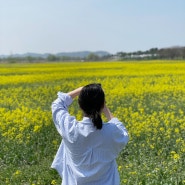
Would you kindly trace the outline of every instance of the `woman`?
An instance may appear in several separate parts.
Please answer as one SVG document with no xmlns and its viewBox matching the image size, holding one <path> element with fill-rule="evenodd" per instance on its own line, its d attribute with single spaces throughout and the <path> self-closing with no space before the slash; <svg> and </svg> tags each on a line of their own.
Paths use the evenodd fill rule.
<svg viewBox="0 0 185 185">
<path fill-rule="evenodd" d="M 124 148 L 128 141 L 128 132 L 122 123 L 116 118 L 112 114 L 105 103 L 105 96 L 100 84 L 90 84 L 67 93 L 58 92 L 58 97 L 52 104 L 52 114 L 55 125 L 59 133 L 63 139 L 51 167 L 57 170 L 62 178 L 62 185 L 119 185 L 119 176 L 117 168 L 116 159 L 120 151 Z M 77 121 L 75 117 L 71 116 L 68 111 L 68 107 L 76 96 L 78 96 L 78 103 L 83 112 L 84 116 L 82 121 Z M 103 123 L 101 116 L 103 112 L 108 120 L 108 123 Z"/>
</svg>

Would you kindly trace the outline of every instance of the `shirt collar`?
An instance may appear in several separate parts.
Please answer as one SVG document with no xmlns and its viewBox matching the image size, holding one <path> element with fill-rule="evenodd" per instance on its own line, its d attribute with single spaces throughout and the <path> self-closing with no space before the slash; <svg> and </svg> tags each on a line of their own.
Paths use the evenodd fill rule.
<svg viewBox="0 0 185 185">
<path fill-rule="evenodd" d="M 92 120 L 88 117 L 83 117 L 82 122 L 87 123 L 92 123 Z"/>
</svg>

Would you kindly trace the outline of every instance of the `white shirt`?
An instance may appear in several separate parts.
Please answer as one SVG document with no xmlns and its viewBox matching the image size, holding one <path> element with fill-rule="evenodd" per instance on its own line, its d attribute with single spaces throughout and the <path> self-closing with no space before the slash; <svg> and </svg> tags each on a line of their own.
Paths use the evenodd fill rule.
<svg viewBox="0 0 185 185">
<path fill-rule="evenodd" d="M 75 117 L 71 116 L 68 111 L 68 106 L 73 102 L 72 97 L 65 93 L 58 92 L 58 97 L 52 104 L 52 113 L 54 122 L 57 129 L 59 133 L 63 138 L 60 146 L 51 167 L 56 169 L 59 173 L 62 178 L 62 185 L 119 185 L 120 182 L 118 170 L 117 169 L 116 158 L 121 150 L 122 150 L 127 143 L 129 138 L 128 133 L 126 129 L 122 123 L 116 118 L 111 119 L 108 123 L 103 123 L 103 126 L 101 130 L 96 129 L 93 124 L 90 118 L 84 117 L 82 121 L 77 121 Z"/>
</svg>

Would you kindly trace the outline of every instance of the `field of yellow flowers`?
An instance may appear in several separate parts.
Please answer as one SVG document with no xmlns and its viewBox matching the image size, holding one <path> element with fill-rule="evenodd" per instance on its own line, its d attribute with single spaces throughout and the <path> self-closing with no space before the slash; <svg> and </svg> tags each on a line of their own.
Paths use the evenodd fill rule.
<svg viewBox="0 0 185 185">
<path fill-rule="evenodd" d="M 136 62 L 84 62 L 21 64 L 0 64 L 0 184 L 5 185 L 57 185 L 61 184 L 61 180 L 58 174 L 50 168 L 51 163 L 61 141 L 61 139 L 54 126 L 52 120 L 50 107 L 52 102 L 56 97 L 57 91 L 62 91 L 66 92 L 80 86 L 95 82 L 101 83 L 106 95 L 106 102 L 115 116 L 122 120 L 129 132 L 130 140 L 127 146 L 120 155 L 117 161 L 121 179 L 121 184 L 134 185 L 181 185 L 185 184 L 185 61 L 142 61 Z M 83 118 L 78 108 L 76 99 L 68 111 L 79 119 Z"/>
</svg>

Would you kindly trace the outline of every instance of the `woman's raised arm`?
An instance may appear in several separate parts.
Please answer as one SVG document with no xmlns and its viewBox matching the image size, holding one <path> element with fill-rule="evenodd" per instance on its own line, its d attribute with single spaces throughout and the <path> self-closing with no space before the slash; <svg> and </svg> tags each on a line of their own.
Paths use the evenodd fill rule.
<svg viewBox="0 0 185 185">
<path fill-rule="evenodd" d="M 67 93 L 69 95 L 74 99 L 75 97 L 79 95 L 83 87 L 80 87 Z"/>
</svg>

